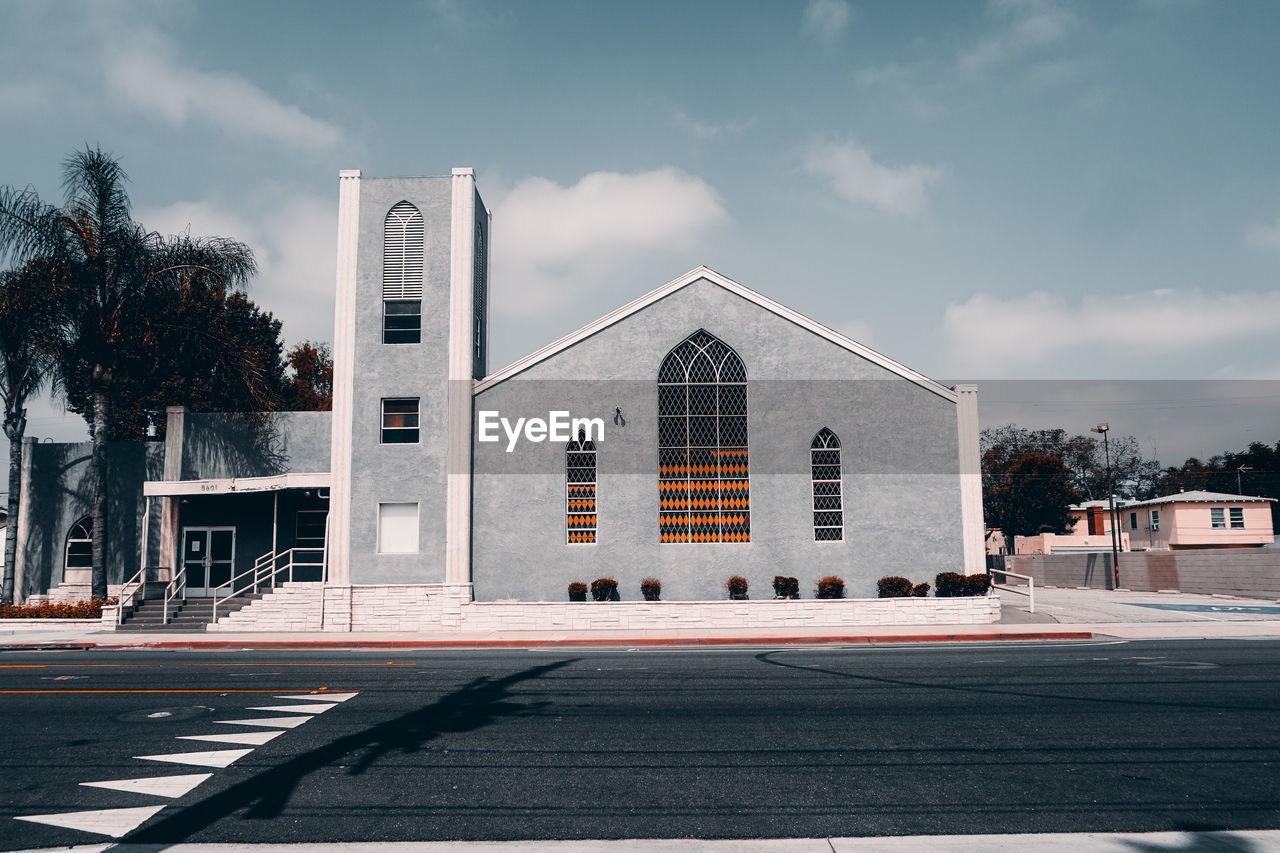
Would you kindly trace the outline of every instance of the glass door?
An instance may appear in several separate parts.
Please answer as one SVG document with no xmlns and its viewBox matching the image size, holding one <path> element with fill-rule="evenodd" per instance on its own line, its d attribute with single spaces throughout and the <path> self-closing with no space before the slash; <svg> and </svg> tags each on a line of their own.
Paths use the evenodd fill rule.
<svg viewBox="0 0 1280 853">
<path fill-rule="evenodd" d="M 182 565 L 186 573 L 187 597 L 207 597 L 212 595 L 213 589 L 230 580 L 233 574 L 235 542 L 235 527 L 185 527 L 183 532 Z M 222 594 L 228 593 L 230 589 L 223 589 Z"/>
</svg>

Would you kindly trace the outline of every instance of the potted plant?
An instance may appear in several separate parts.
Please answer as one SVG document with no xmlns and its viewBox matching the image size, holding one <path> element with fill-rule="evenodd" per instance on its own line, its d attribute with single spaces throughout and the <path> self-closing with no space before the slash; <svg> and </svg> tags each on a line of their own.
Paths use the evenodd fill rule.
<svg viewBox="0 0 1280 853">
<path fill-rule="evenodd" d="M 817 592 L 816 597 L 820 599 L 838 599 L 844 597 L 844 583 L 843 579 L 837 576 L 827 576 L 817 581 Z"/>
<path fill-rule="evenodd" d="M 611 578 L 598 578 L 592 582 L 590 589 L 593 599 L 598 602 L 614 601 L 618 600 L 617 585 L 617 581 Z"/>
<path fill-rule="evenodd" d="M 641 591 L 645 601 L 659 601 L 662 587 L 660 580 L 653 578 L 646 578 L 641 581 Z"/>
<path fill-rule="evenodd" d="M 799 599 L 799 583 L 798 578 L 794 577 L 780 576 L 776 576 L 773 580 L 773 588 L 775 592 L 775 599 Z"/>
<path fill-rule="evenodd" d="M 726 585 L 731 600 L 746 600 L 749 583 L 744 577 L 734 575 L 727 580 Z"/>
<path fill-rule="evenodd" d="M 574 602 L 585 602 L 588 589 L 587 585 L 583 582 L 575 581 L 568 584 L 568 591 L 569 601 Z"/>
</svg>

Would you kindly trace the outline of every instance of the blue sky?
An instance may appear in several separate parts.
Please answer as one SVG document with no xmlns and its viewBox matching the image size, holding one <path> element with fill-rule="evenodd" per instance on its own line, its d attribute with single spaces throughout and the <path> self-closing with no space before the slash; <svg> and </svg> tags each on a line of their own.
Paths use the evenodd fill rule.
<svg viewBox="0 0 1280 853">
<path fill-rule="evenodd" d="M 1280 115 L 1273 86 L 1280 77 L 1280 3 L 1182 0 L 923 2 L 448 2 L 84 2 L 0 0 L 0 184 L 30 185 L 57 200 L 59 161 L 86 141 L 117 154 L 131 175 L 137 217 L 156 230 L 224 234 L 251 242 L 263 266 L 251 296 L 283 320 L 287 340 L 330 340 L 337 170 L 356 167 L 371 175 L 442 174 L 472 165 L 493 215 L 493 367 L 499 367 L 703 263 L 927 374 L 944 379 L 1202 380 L 1198 399 L 1214 396 L 1217 380 L 1280 379 Z M 1248 435 L 1225 425 L 1157 440 L 1165 462 L 1278 438 L 1280 391 L 1266 383 L 1233 386 L 1259 398 Z M 1050 416 L 1072 432 L 1109 417 L 1121 434 L 1135 407 L 1108 412 L 1109 391 Z M 33 414 L 31 430 L 61 437 L 70 429 L 51 412 Z M 1027 398 L 1058 393 L 1023 384 Z"/>
</svg>

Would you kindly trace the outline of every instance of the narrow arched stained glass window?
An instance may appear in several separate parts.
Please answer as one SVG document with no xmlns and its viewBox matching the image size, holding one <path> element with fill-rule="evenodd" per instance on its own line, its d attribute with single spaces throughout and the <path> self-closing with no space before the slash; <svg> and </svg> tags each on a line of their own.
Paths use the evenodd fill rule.
<svg viewBox="0 0 1280 853">
<path fill-rule="evenodd" d="M 597 530 L 596 491 L 597 487 L 597 455 L 595 443 L 587 438 L 585 432 L 580 431 L 577 439 L 568 442 L 566 452 L 566 524 L 568 544 L 592 544 L 596 542 Z"/>
<path fill-rule="evenodd" d="M 421 336 L 421 305 L 423 289 L 424 251 L 424 220 L 418 209 L 408 201 L 400 201 L 389 210 L 384 223 L 383 272 L 384 344 L 419 343 Z"/>
<path fill-rule="evenodd" d="M 829 429 L 824 427 L 814 437 L 811 443 L 811 457 L 813 500 L 814 541 L 843 541 L 843 519 L 841 446 L 839 438 Z"/>
<path fill-rule="evenodd" d="M 701 328 L 673 349 L 661 364 L 658 380 L 660 542 L 750 542 L 750 525 L 746 374 L 743 362 L 733 349 Z"/>
</svg>

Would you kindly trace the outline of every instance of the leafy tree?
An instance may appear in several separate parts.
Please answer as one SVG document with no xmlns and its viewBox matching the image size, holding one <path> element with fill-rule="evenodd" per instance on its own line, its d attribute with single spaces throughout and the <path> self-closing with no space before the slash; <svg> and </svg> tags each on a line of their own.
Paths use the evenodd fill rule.
<svg viewBox="0 0 1280 853">
<path fill-rule="evenodd" d="M 1072 486 L 1087 500 L 1107 498 L 1106 478 L 1107 474 L 1106 455 L 1103 442 L 1094 435 L 1069 435 L 1063 429 L 1031 430 L 1011 425 L 983 430 L 980 438 L 984 483 L 984 495 L 988 495 L 993 476 L 1003 474 L 1012 463 L 1030 451 L 1058 457 L 1072 473 Z M 1159 462 L 1143 458 L 1138 441 L 1132 436 L 1117 438 L 1112 436 L 1109 443 L 1112 475 L 1117 495 L 1130 498 L 1143 499 L 1156 496 Z"/>
<path fill-rule="evenodd" d="M 1206 462 L 1194 457 L 1187 459 L 1182 465 L 1166 468 L 1159 478 L 1159 487 L 1162 494 L 1174 494 L 1180 491 L 1202 490 L 1230 494 L 1241 492 L 1245 495 L 1280 498 L 1280 441 L 1273 447 L 1261 442 L 1253 442 L 1243 452 L 1229 452 L 1212 457 Z M 1271 503 L 1273 527 L 1280 531 L 1280 501 Z"/>
<path fill-rule="evenodd" d="M 117 389 L 129 366 L 120 357 L 130 340 L 151 333 L 152 320 L 144 307 L 156 294 L 218 284 L 231 290 L 243 286 L 256 269 L 251 251 L 242 243 L 222 237 L 194 238 L 188 234 L 166 237 L 147 231 L 132 218 L 125 186 L 128 178 L 116 159 L 98 149 L 87 147 L 64 160 L 64 206 L 46 205 L 32 189 L 0 188 L 0 252 L 21 262 L 40 257 L 52 272 L 50 284 L 62 287 L 69 315 L 68 330 L 59 354 L 61 378 L 69 398 L 85 395 L 93 404 L 86 414 L 93 444 L 91 465 L 96 486 L 93 501 L 92 593 L 97 598 L 106 596 L 107 467 L 106 444 Z"/>
<path fill-rule="evenodd" d="M 285 398 L 286 408 L 293 411 L 323 411 L 332 409 L 333 373 L 333 360 L 328 344 L 304 341 L 290 350 L 286 357 L 293 374 L 285 388 Z"/>
<path fill-rule="evenodd" d="M 1022 452 L 1010 461 L 1006 469 L 994 478 L 986 502 L 985 510 L 989 523 L 1004 533 L 1008 553 L 1013 553 L 1013 539 L 1017 536 L 1031 536 L 1046 532 L 1062 534 L 1069 532 L 1073 523 L 1067 513 L 1067 507 L 1081 499 L 1072 484 L 1073 475 L 1059 457 L 1030 450 Z"/>
<path fill-rule="evenodd" d="M 3 430 L 10 443 L 8 489 L 8 535 L 5 542 L 3 582 L 0 586 L 0 601 L 6 604 L 13 603 L 17 534 L 20 506 L 23 440 L 26 426 L 26 400 L 43 387 L 53 374 L 61 318 L 58 301 L 49 297 L 48 272 L 34 262 L 20 269 L 0 273 L 0 394 L 4 407 Z"/>
</svg>

